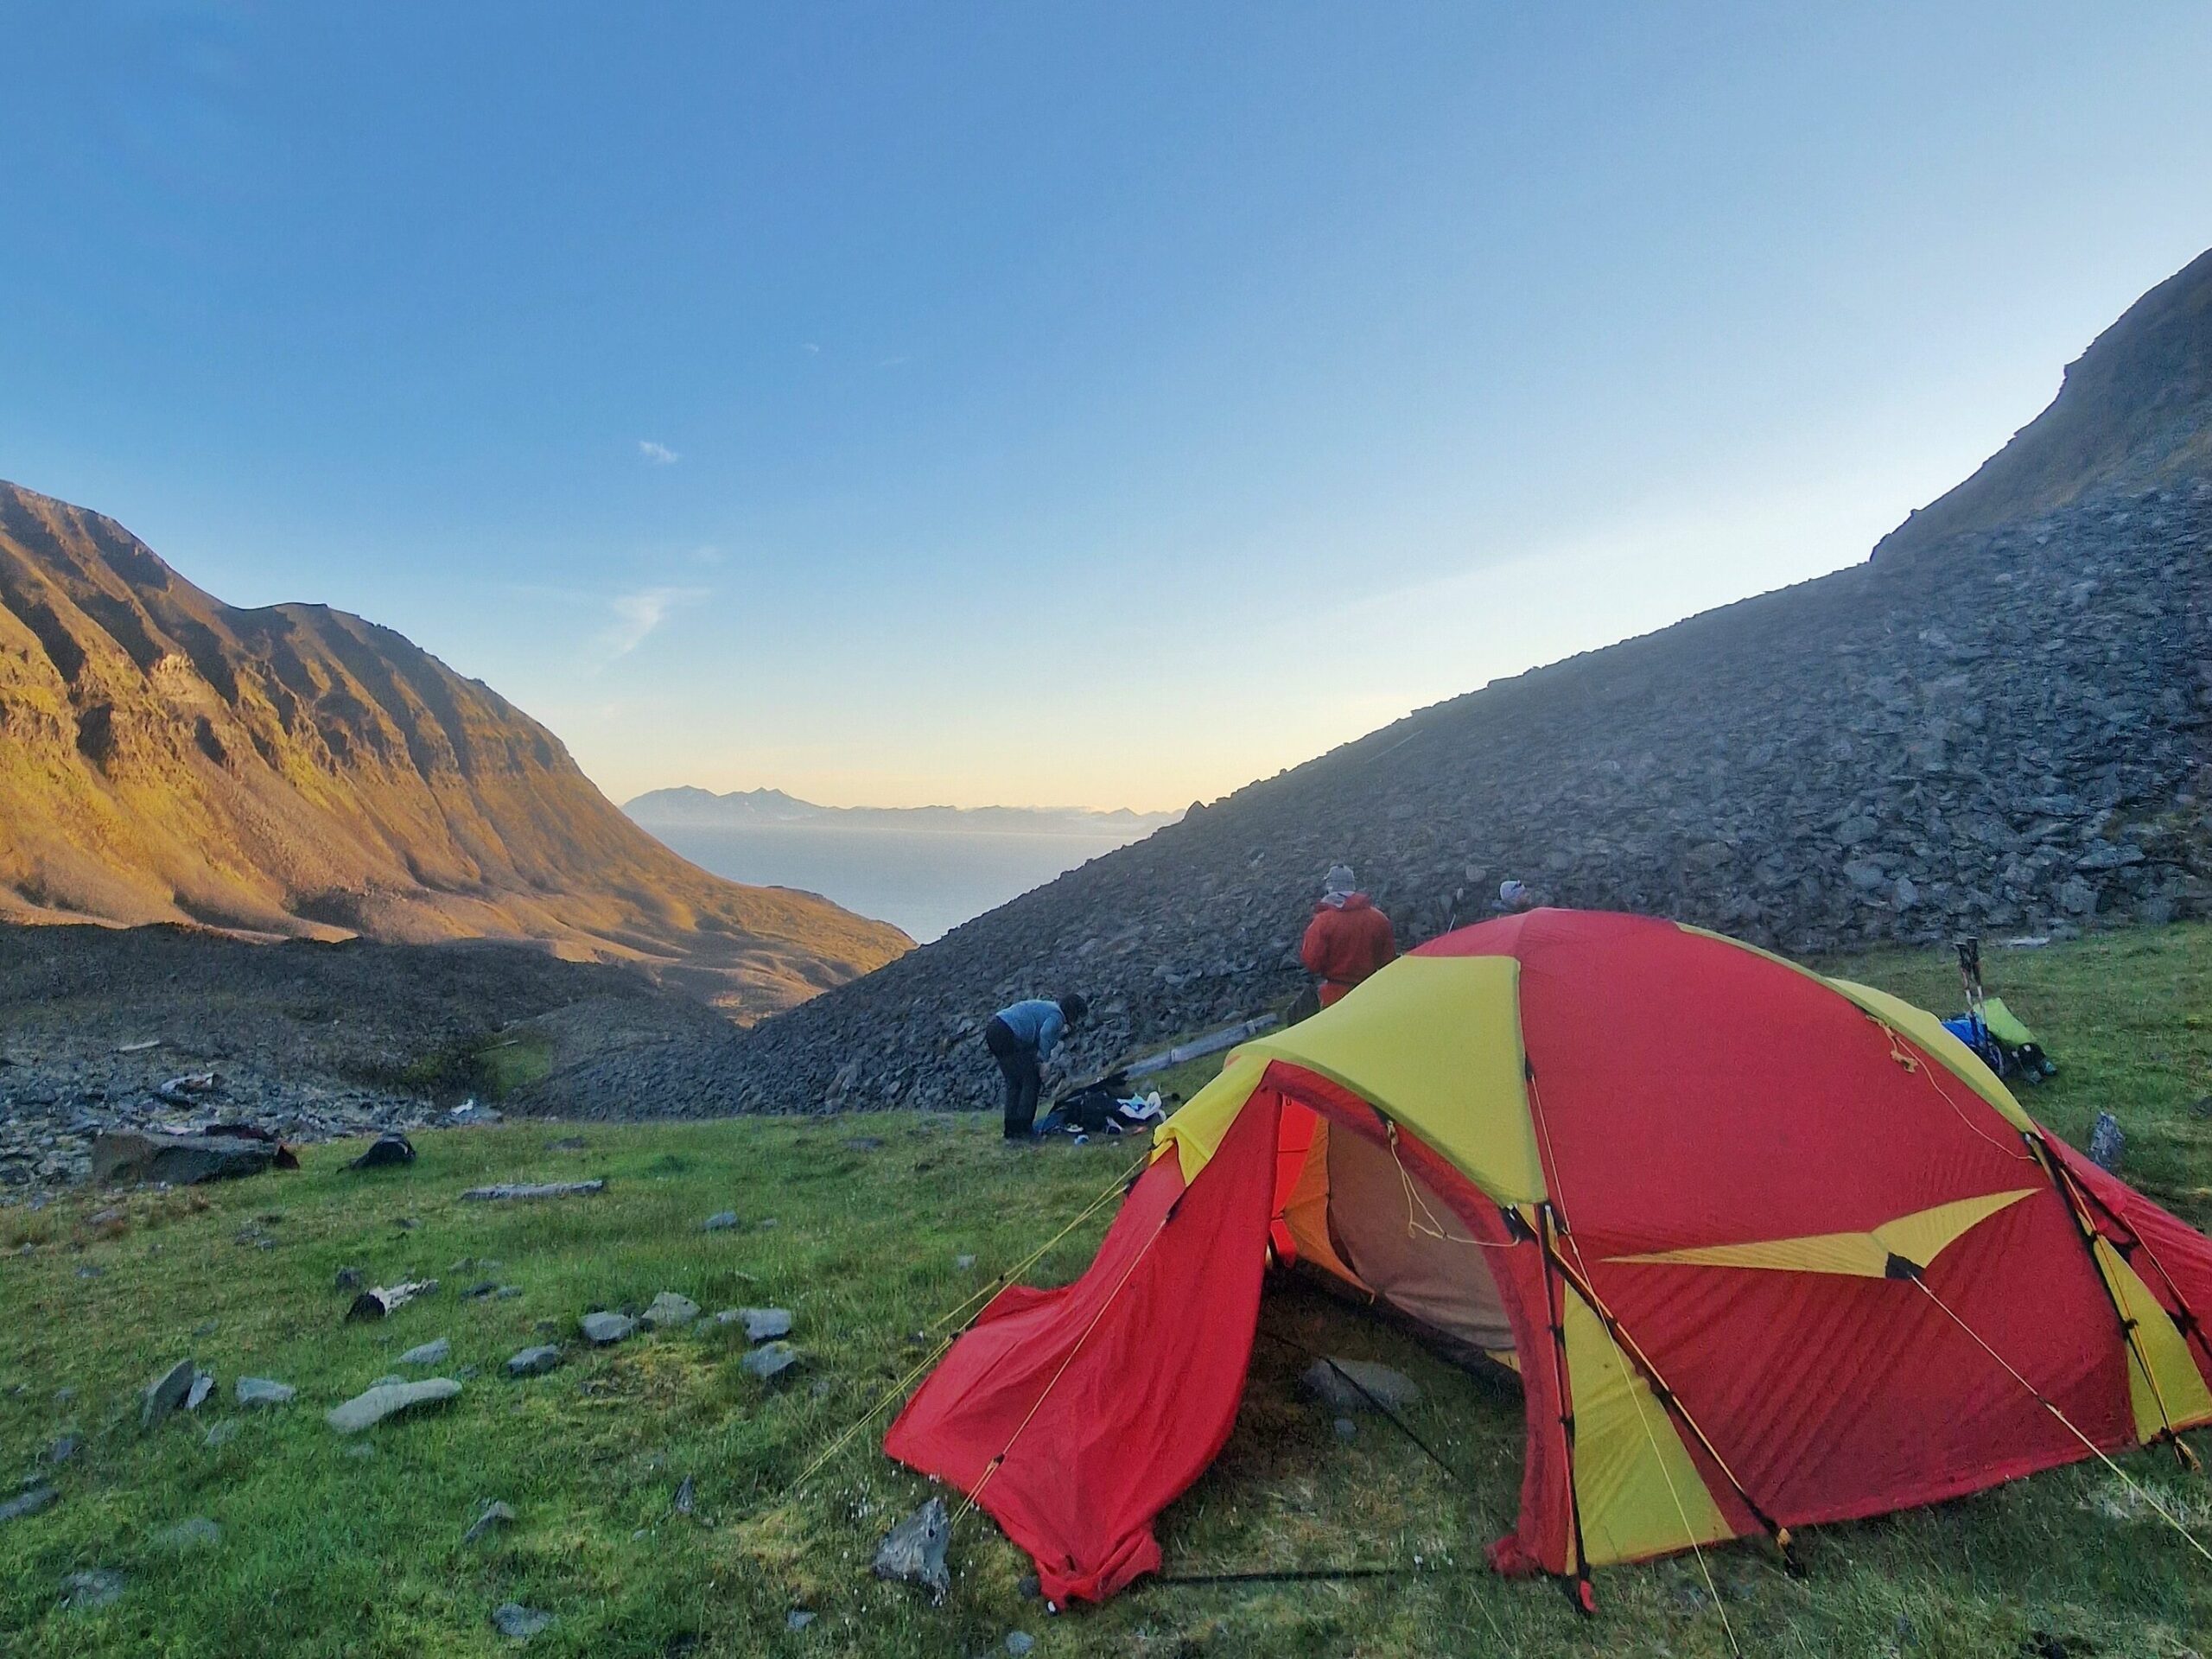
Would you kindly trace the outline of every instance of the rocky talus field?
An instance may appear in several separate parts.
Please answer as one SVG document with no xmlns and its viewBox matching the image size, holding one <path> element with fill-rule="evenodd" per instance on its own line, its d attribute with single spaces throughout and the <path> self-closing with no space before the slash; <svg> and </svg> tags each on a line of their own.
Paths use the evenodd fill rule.
<svg viewBox="0 0 2212 1659">
<path fill-rule="evenodd" d="M 474 1096 L 486 1106 L 516 1083 L 554 1073 L 573 1056 L 702 1039 L 728 1028 L 720 1014 L 627 964 L 573 963 L 520 944 L 380 944 L 364 940 L 260 944 L 196 929 L 155 925 L 134 929 L 0 926 L 0 1209 L 86 1180 L 98 1135 L 219 1122 L 256 1124 L 297 1145 L 452 1122 L 451 1110 Z"/>
</svg>

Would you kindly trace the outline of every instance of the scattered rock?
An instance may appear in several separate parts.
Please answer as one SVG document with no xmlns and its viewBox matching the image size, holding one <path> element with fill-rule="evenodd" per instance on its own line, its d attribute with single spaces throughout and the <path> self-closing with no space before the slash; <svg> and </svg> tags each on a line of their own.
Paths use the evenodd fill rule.
<svg viewBox="0 0 2212 1659">
<path fill-rule="evenodd" d="M 274 1407 L 288 1404 L 295 1398 L 296 1391 L 293 1386 L 271 1379 L 242 1376 L 234 1383 L 234 1401 L 241 1407 Z"/>
<path fill-rule="evenodd" d="M 688 1475 L 683 1478 L 672 1500 L 671 1507 L 674 1513 L 688 1516 L 693 1513 L 696 1491 L 694 1478 Z"/>
<path fill-rule="evenodd" d="M 499 1287 L 495 1281 L 487 1280 L 480 1281 L 469 1287 L 463 1294 L 465 1300 L 480 1300 L 493 1296 Z"/>
<path fill-rule="evenodd" d="M 80 1438 L 73 1433 L 66 1433 L 58 1437 L 49 1444 L 45 1453 L 45 1461 L 50 1465 L 58 1466 L 69 1461 L 81 1447 Z"/>
<path fill-rule="evenodd" d="M 556 1368 L 561 1362 L 562 1351 L 558 1346 L 547 1344 L 529 1347 L 512 1356 L 506 1363 L 508 1375 L 517 1377 L 543 1375 Z"/>
<path fill-rule="evenodd" d="M 1421 1391 L 1412 1379 L 1388 1367 L 1373 1363 L 1332 1357 L 1317 1361 L 1300 1376 L 1302 1388 L 1338 1413 L 1357 1413 L 1381 1408 L 1395 1412 L 1420 1403 Z"/>
<path fill-rule="evenodd" d="M 711 1214 L 702 1224 L 702 1230 L 712 1231 L 734 1230 L 740 1224 L 737 1213 L 729 1210 Z"/>
<path fill-rule="evenodd" d="M 512 1509 L 502 1500 L 491 1502 L 464 1534 L 462 1540 L 463 1545 L 473 1544 L 496 1530 L 514 1522 L 516 1516 Z"/>
<path fill-rule="evenodd" d="M 1041 1584 L 1038 1576 L 1034 1573 L 1023 1575 L 1017 1582 L 1017 1595 L 1025 1599 L 1036 1599 L 1041 1596 Z"/>
<path fill-rule="evenodd" d="M 126 1582 L 122 1573 L 111 1569 L 96 1568 L 71 1573 L 61 1582 L 61 1599 L 63 1606 L 72 1611 L 93 1611 L 111 1605 L 123 1596 Z"/>
<path fill-rule="evenodd" d="M 0 1524 L 40 1513 L 58 1501 L 59 1494 L 51 1485 L 40 1484 L 32 1486 L 15 1497 L 0 1503 Z"/>
<path fill-rule="evenodd" d="M 383 1319 L 416 1297 L 431 1295 L 437 1290 L 439 1281 L 429 1280 L 371 1288 L 360 1292 L 349 1306 L 346 1318 L 348 1321 Z"/>
<path fill-rule="evenodd" d="M 495 1626 L 503 1635 L 513 1639 L 526 1641 L 544 1631 L 555 1622 L 554 1615 L 529 1608 L 520 1604 L 511 1602 L 503 1605 L 494 1611 L 492 1619 Z"/>
<path fill-rule="evenodd" d="M 365 1282 L 363 1274 L 359 1268 L 353 1267 L 344 1267 L 338 1270 L 334 1281 L 334 1287 L 340 1294 L 358 1291 Z"/>
<path fill-rule="evenodd" d="M 848 1149 L 858 1152 L 868 1152 L 881 1148 L 886 1143 L 880 1137 L 868 1135 L 859 1135 L 846 1138 L 842 1144 Z"/>
<path fill-rule="evenodd" d="M 779 1308 L 744 1307 L 737 1310 L 738 1316 L 744 1323 L 749 1342 L 759 1343 L 787 1336 L 792 1328 L 793 1317 L 790 1311 Z"/>
<path fill-rule="evenodd" d="M 599 1311 L 585 1314 L 579 1323 L 585 1339 L 597 1347 L 620 1342 L 632 1335 L 637 1328 L 637 1320 L 618 1313 Z"/>
<path fill-rule="evenodd" d="M 1350 1442 L 1357 1439 L 1357 1425 L 1352 1418 L 1345 1416 L 1338 1416 L 1333 1422 L 1334 1431 L 1340 1440 Z"/>
<path fill-rule="evenodd" d="M 222 1529 L 217 1522 L 205 1516 L 194 1516 L 180 1522 L 156 1535 L 156 1542 L 164 1549 L 181 1553 L 218 1547 L 222 1540 Z"/>
<path fill-rule="evenodd" d="M 213 1392 L 215 1378 L 212 1373 L 201 1370 L 194 1376 L 182 1408 L 188 1412 L 197 1411 Z"/>
<path fill-rule="evenodd" d="M 816 1621 L 817 1616 L 812 1610 L 798 1609 L 787 1612 L 785 1626 L 787 1632 L 795 1633 L 802 1631 Z"/>
<path fill-rule="evenodd" d="M 397 1363 L 409 1366 L 433 1366 L 442 1364 L 451 1356 L 450 1339 L 442 1337 L 408 1350 L 399 1356 Z"/>
<path fill-rule="evenodd" d="M 416 1161 L 417 1154 L 406 1135 L 395 1132 L 380 1135 L 360 1155 L 349 1161 L 347 1168 L 365 1170 L 405 1166 Z"/>
<path fill-rule="evenodd" d="M 210 1449 L 219 1449 L 226 1446 L 238 1434 L 242 1427 L 242 1419 L 230 1418 L 211 1425 L 205 1435 L 203 1443 Z"/>
<path fill-rule="evenodd" d="M 895 1527 L 882 1541 L 874 1559 L 873 1572 L 882 1580 L 916 1583 L 929 1591 L 933 1603 L 941 1605 L 950 1592 L 950 1582 L 945 1558 L 950 1529 L 950 1515 L 942 1497 L 932 1497 L 917 1511 Z"/>
<path fill-rule="evenodd" d="M 1008 1632 L 1004 1645 L 1006 1652 L 1015 1659 L 1020 1659 L 1030 1653 L 1035 1646 L 1034 1638 L 1027 1632 L 1018 1630 Z"/>
<path fill-rule="evenodd" d="M 2089 1141 L 2088 1152 L 2092 1160 L 2108 1173 L 2117 1173 L 2120 1165 L 2126 1137 L 2111 1112 L 2100 1112 L 2094 1119 Z"/>
<path fill-rule="evenodd" d="M 155 1092 L 159 1099 L 168 1105 L 189 1107 L 194 1104 L 199 1096 L 216 1091 L 219 1085 L 216 1075 L 213 1072 L 181 1075 L 167 1079 L 156 1086 Z"/>
<path fill-rule="evenodd" d="M 803 1363 L 804 1355 L 789 1343 L 778 1341 L 766 1344 L 751 1350 L 743 1356 L 741 1363 L 747 1372 L 766 1382 L 786 1379 L 793 1370 Z"/>
<path fill-rule="evenodd" d="M 198 1375 L 196 1364 L 189 1358 L 179 1361 L 149 1384 L 143 1393 L 142 1407 L 142 1427 L 153 1428 L 187 1401 Z"/>
<path fill-rule="evenodd" d="M 499 1185 L 467 1190 L 460 1195 L 463 1201 L 497 1201 L 531 1200 L 596 1194 L 605 1190 L 606 1181 L 601 1179 L 572 1182 Z"/>
<path fill-rule="evenodd" d="M 642 1317 L 644 1322 L 658 1329 L 689 1325 L 699 1316 L 700 1309 L 695 1301 L 671 1292 L 664 1291 L 658 1294 Z"/>
<path fill-rule="evenodd" d="M 337 1433 L 350 1435 L 360 1432 L 396 1414 L 448 1401 L 461 1392 L 461 1384 L 450 1379 L 435 1378 L 411 1382 L 380 1383 L 326 1414 L 326 1421 Z"/>
<path fill-rule="evenodd" d="M 964 1254 L 955 1256 L 956 1268 L 963 1272 L 972 1270 L 976 1264 L 977 1257 L 971 1254 Z"/>
<path fill-rule="evenodd" d="M 240 1132 L 173 1135 L 135 1130 L 104 1130 L 93 1136 L 90 1179 L 103 1187 L 156 1182 L 181 1185 L 257 1175 L 277 1165 L 284 1150 L 278 1142 Z"/>
</svg>

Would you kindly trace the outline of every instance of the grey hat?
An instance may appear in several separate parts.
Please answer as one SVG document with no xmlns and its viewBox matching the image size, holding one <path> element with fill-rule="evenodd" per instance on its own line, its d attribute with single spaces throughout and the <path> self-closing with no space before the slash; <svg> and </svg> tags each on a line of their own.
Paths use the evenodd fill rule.
<svg viewBox="0 0 2212 1659">
<path fill-rule="evenodd" d="M 1325 879 L 1325 894 L 1332 895 L 1348 894 L 1355 890 L 1355 877 L 1352 869 L 1347 865 L 1340 863 L 1332 866 L 1328 871 Z"/>
</svg>

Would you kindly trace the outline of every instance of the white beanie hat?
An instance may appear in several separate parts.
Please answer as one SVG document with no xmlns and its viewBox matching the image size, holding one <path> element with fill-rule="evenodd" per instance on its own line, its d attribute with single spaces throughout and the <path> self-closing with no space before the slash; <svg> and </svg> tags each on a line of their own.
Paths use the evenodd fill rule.
<svg viewBox="0 0 2212 1659">
<path fill-rule="evenodd" d="M 1331 895 L 1350 894 L 1355 888 L 1355 877 L 1352 869 L 1347 865 L 1340 863 L 1332 866 L 1328 871 L 1325 879 L 1325 893 Z"/>
</svg>

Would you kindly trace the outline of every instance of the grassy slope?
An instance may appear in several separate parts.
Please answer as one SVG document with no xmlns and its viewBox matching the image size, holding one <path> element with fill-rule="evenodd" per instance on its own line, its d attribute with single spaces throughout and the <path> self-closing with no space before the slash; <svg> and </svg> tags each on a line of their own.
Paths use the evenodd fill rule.
<svg viewBox="0 0 2212 1659">
<path fill-rule="evenodd" d="M 1554 1590 L 1475 1572 L 1481 1545 L 1510 1525 L 1519 1474 L 1520 1408 L 1375 1321 L 1294 1288 L 1270 1298 L 1262 1323 L 1306 1344 L 1399 1364 L 1430 1390 L 1414 1425 L 1472 1479 L 1458 1488 L 1389 1427 L 1369 1421 L 1349 1445 L 1294 1389 L 1300 1355 L 1263 1341 L 1237 1431 L 1219 1463 L 1161 1523 L 1171 1572 L 1411 1559 L 1452 1567 L 1421 1580 L 1134 1592 L 1107 1607 L 1052 1619 L 1016 1589 L 1027 1564 L 979 1516 L 955 1535 L 956 1596 L 943 1611 L 866 1573 L 874 1541 L 925 1490 L 862 1440 L 795 1498 L 780 1495 L 807 1458 L 922 1353 L 908 1336 L 1041 1243 L 1127 1164 L 1124 1146 L 1007 1152 L 983 1120 L 897 1116 L 584 1129 L 585 1151 L 554 1150 L 569 1128 L 535 1123 L 426 1136 L 413 1169 L 365 1178 L 341 1168 L 342 1148 L 311 1149 L 301 1174 L 126 1201 L 127 1224 L 91 1226 L 97 1199 L 0 1213 L 0 1472 L 8 1484 L 66 1427 L 87 1443 L 54 1477 L 64 1500 L 42 1516 L 0 1525 L 0 1650 L 13 1654 L 482 1654 L 508 1650 L 488 1616 L 512 1598 L 560 1616 L 531 1654 L 980 1653 L 1026 1628 L 1044 1654 L 1724 1654 L 1727 1643 L 1694 1561 L 1605 1571 L 1598 1620 L 1576 1621 Z M 2101 1654 L 2181 1655 L 2212 1625 L 2212 1572 L 2095 1466 L 2060 1471 L 1970 1500 L 1806 1537 L 1807 1581 L 1788 1581 L 1748 1546 L 1708 1554 L 1742 1651 L 1765 1654 L 2014 1655 L 2037 1630 L 2093 1642 Z M 2212 928 L 2137 933 L 1994 958 L 1992 976 L 2068 1067 L 2030 1106 L 2076 1141 L 2100 1107 L 2121 1114 L 2138 1180 L 2201 1225 L 2212 1221 L 2212 1123 L 2190 1109 L 2212 1085 Z M 642 1338 L 522 1383 L 498 1374 L 504 1357 L 593 1306 L 643 1301 L 664 1287 L 715 1306 L 769 1302 L 793 1307 L 819 1383 L 767 1395 L 740 1370 L 732 1334 Z M 391 1369 L 400 1350 L 442 1334 L 481 1375 L 443 1414 L 381 1426 L 355 1459 L 320 1414 Z M 141 1434 L 133 1390 L 185 1353 L 218 1371 L 222 1393 L 195 1418 Z M 344 1325 L 332 1275 L 352 1263 L 381 1281 L 431 1273 L 448 1288 L 380 1325 Z M 461 1205 L 457 1192 L 480 1179 L 606 1174 L 605 1196 L 530 1207 Z M 1891 955 L 1833 965 L 1948 1007 L 1956 979 L 1938 957 Z M 104 1612 L 56 1611 L 63 1574 L 92 1565 L 124 1569 L 130 1588 Z M 2128 1462 L 2212 1536 L 2212 1489 L 2141 1454 Z M 227 1403 L 239 1373 L 280 1376 L 302 1390 L 292 1408 L 249 1416 Z M 1029 1275 L 1050 1282 L 1078 1272 L 1104 1223 L 1102 1211 Z M 226 1529 L 213 1551 L 177 1556 L 156 1535 L 192 1515 Z M 512 1503 L 520 1522 L 496 1542 L 464 1548 L 461 1532 L 489 1498 Z M 518 1300 L 464 1301 L 455 1293 L 480 1276 L 522 1286 Z M 699 1219 L 728 1206 L 747 1218 L 737 1232 L 701 1233 Z M 697 1514 L 671 1513 L 683 1475 L 697 1479 Z M 801 1605 L 822 1615 L 809 1631 L 786 1635 L 785 1613 Z M 237 1415 L 236 1438 L 211 1448 L 204 1431 Z"/>
</svg>

